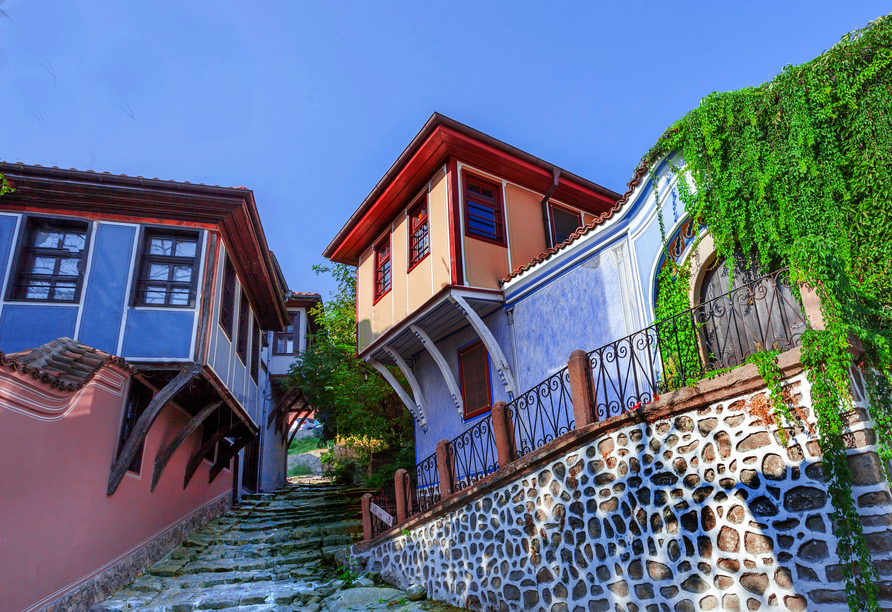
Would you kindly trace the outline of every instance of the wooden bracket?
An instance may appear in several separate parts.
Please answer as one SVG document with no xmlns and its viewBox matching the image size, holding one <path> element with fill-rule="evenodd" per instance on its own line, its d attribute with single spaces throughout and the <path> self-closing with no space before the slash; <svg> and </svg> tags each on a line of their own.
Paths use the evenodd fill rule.
<svg viewBox="0 0 892 612">
<path fill-rule="evenodd" d="M 211 468 L 209 476 L 209 484 L 213 482 L 216 477 L 223 469 L 229 465 L 230 459 L 249 443 L 255 436 L 245 436 L 241 437 L 232 444 L 220 452 L 216 462 Z"/>
<path fill-rule="evenodd" d="M 154 466 L 151 487 L 151 491 L 154 491 L 167 464 L 176 451 L 189 435 L 193 432 L 215 411 L 223 404 L 223 399 L 213 402 L 204 408 L 189 421 L 177 435 L 172 442 L 157 455 Z"/>
<path fill-rule="evenodd" d="M 181 370 L 167 385 L 156 394 L 138 419 L 131 434 L 127 439 L 111 470 L 108 482 L 107 495 L 113 495 L 121 482 L 134 459 L 149 430 L 165 405 L 195 377 L 196 373 L 185 370 Z"/>
<path fill-rule="evenodd" d="M 193 454 L 188 463 L 185 471 L 183 487 L 185 489 L 204 458 L 217 443 L 221 439 L 231 434 L 239 428 L 243 426 L 243 423 L 239 421 L 225 430 L 221 427 L 214 435 Z"/>
</svg>

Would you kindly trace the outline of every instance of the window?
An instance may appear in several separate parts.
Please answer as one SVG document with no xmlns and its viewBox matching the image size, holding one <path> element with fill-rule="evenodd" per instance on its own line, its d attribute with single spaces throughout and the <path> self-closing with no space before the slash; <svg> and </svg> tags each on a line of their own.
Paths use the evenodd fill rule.
<svg viewBox="0 0 892 612">
<path fill-rule="evenodd" d="M 87 250 L 89 224 L 85 222 L 26 216 L 15 276 L 8 294 L 8 299 L 54 302 L 78 302 L 83 277 L 85 257 Z"/>
<path fill-rule="evenodd" d="M 551 225 L 553 245 L 561 244 L 569 238 L 571 234 L 578 230 L 583 225 L 579 213 L 553 205 L 550 206 L 551 220 Z"/>
<path fill-rule="evenodd" d="M 482 342 L 478 341 L 459 351 L 459 363 L 462 395 L 464 407 L 464 418 L 468 419 L 488 411 L 492 404 L 491 396 L 489 362 L 488 354 Z"/>
<path fill-rule="evenodd" d="M 251 365 L 250 370 L 251 376 L 255 383 L 257 383 L 258 379 L 261 345 L 261 332 L 259 324 L 256 317 L 252 317 L 253 322 L 252 333 L 253 344 L 251 358 Z"/>
<path fill-rule="evenodd" d="M 147 387 L 131 377 L 131 384 L 128 399 L 125 407 L 117 455 L 119 456 L 134 429 L 136 422 L 150 403 L 153 397 L 153 392 Z M 127 471 L 139 474 L 143 450 L 142 443 Z"/>
<path fill-rule="evenodd" d="M 136 292 L 136 304 L 142 306 L 158 306 L 193 307 L 195 302 L 199 247 L 199 232 L 183 232 L 152 228 L 145 230 L 142 247 L 140 268 Z"/>
<path fill-rule="evenodd" d="M 430 253 L 429 240 L 429 232 L 428 209 L 427 195 L 425 194 L 408 213 L 409 221 L 409 271 Z"/>
<path fill-rule="evenodd" d="M 220 324 L 229 338 L 232 339 L 235 309 L 236 283 L 236 275 L 234 267 L 227 256 L 224 265 L 220 312 Z"/>
<path fill-rule="evenodd" d="M 375 256 L 375 302 L 379 299 L 391 289 L 391 251 L 390 236 L 388 235 L 384 240 L 375 247 L 374 258 Z"/>
<path fill-rule="evenodd" d="M 249 327 L 251 315 L 248 298 L 243 289 L 242 291 L 239 312 L 238 332 L 236 352 L 244 364 L 247 364 L 249 333 Z"/>
<path fill-rule="evenodd" d="M 476 176 L 465 173 L 463 176 L 465 188 L 465 215 L 466 235 L 503 245 L 505 244 L 504 227 L 500 185 L 480 179 Z"/>
<path fill-rule="evenodd" d="M 274 348 L 273 350 L 275 355 L 293 355 L 299 346 L 295 344 L 295 339 L 296 333 L 299 333 L 300 323 L 300 312 L 290 313 L 290 323 L 282 332 L 275 332 L 274 339 Z"/>
</svg>

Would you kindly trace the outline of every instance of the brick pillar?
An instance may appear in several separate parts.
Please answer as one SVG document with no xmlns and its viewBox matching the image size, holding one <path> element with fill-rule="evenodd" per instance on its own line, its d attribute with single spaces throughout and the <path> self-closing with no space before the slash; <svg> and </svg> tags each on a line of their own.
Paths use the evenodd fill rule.
<svg viewBox="0 0 892 612">
<path fill-rule="evenodd" d="M 593 405 L 592 390 L 592 377 L 591 364 L 586 351 L 576 350 L 571 353 L 568 363 L 568 369 L 575 424 L 575 428 L 579 429 L 586 425 L 596 422 L 597 418 Z"/>
<path fill-rule="evenodd" d="M 397 524 L 401 524 L 405 522 L 409 515 L 408 500 L 408 472 L 404 469 L 400 469 L 396 471 L 394 478 L 395 490 L 396 518 Z"/>
<path fill-rule="evenodd" d="M 362 515 L 363 537 L 364 541 L 370 541 L 372 538 L 372 524 L 370 508 L 371 500 L 373 496 L 371 493 L 365 493 L 362 498 Z"/>
<path fill-rule="evenodd" d="M 496 447 L 499 465 L 500 469 L 513 461 L 516 456 L 516 450 L 513 423 L 506 402 L 499 401 L 493 406 L 491 414 L 492 431 Z"/>
<path fill-rule="evenodd" d="M 448 449 L 450 441 L 442 438 L 437 444 L 436 449 L 441 500 L 445 499 L 453 493 L 454 487 L 454 478 L 453 459 Z"/>
</svg>

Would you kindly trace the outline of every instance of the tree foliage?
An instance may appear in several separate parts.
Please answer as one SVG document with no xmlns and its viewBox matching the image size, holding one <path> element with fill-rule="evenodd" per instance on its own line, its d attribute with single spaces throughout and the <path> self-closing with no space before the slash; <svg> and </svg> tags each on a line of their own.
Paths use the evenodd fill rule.
<svg viewBox="0 0 892 612">
<path fill-rule="evenodd" d="M 808 329 L 803 336 L 802 361 L 811 384 L 824 467 L 833 506 L 841 567 L 846 577 L 849 607 L 853 610 L 877 610 L 875 573 L 852 496 L 851 477 L 842 436 L 846 426 L 845 414 L 851 407 L 850 370 L 857 364 L 867 376 L 872 415 L 877 426 L 883 459 L 892 458 L 892 406 L 889 381 L 892 359 L 892 111 L 892 18 L 885 16 L 848 35 L 821 56 L 801 66 L 788 66 L 769 83 L 728 93 L 713 93 L 668 129 L 642 161 L 647 167 L 676 150 L 684 155 L 685 169 L 678 169 L 680 194 L 688 213 L 709 227 L 720 256 L 730 256 L 736 249 L 757 253 L 762 266 L 776 260 L 790 267 L 791 278 L 814 289 L 820 298 L 825 330 Z M 686 286 L 671 287 L 661 278 L 659 313 L 680 308 L 679 297 L 687 294 Z M 865 363 L 854 364 L 850 348 L 853 338 L 864 344 Z"/>
<path fill-rule="evenodd" d="M 321 439 L 328 441 L 341 441 L 357 451 L 362 462 L 367 462 L 373 452 L 396 449 L 413 444 L 413 426 L 411 417 L 397 397 L 394 391 L 375 371 L 356 357 L 356 289 L 355 268 L 340 264 L 329 266 L 313 266 L 317 274 L 331 274 L 337 283 L 337 288 L 326 302 L 315 307 L 311 312 L 319 325 L 319 332 L 308 336 L 308 349 L 298 356 L 289 373 L 290 382 L 297 385 L 317 411 L 317 420 L 322 424 Z"/>
</svg>

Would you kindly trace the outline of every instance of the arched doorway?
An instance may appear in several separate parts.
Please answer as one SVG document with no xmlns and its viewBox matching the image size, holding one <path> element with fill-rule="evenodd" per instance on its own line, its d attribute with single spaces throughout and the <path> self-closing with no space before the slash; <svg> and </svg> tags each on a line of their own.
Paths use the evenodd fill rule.
<svg viewBox="0 0 892 612">
<path fill-rule="evenodd" d="M 702 355 L 707 371 L 738 366 L 745 362 L 748 356 L 764 350 L 787 350 L 800 344 L 800 337 L 806 326 L 800 303 L 794 295 L 786 271 L 773 266 L 767 272 L 760 268 L 757 257 L 738 252 L 728 260 L 719 260 L 704 274 L 699 289 L 699 303 L 695 310 L 695 318 L 699 331 Z"/>
</svg>

